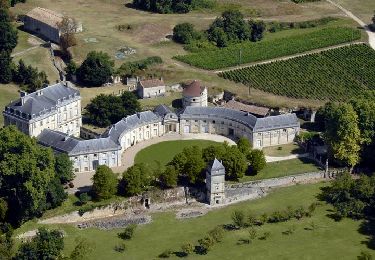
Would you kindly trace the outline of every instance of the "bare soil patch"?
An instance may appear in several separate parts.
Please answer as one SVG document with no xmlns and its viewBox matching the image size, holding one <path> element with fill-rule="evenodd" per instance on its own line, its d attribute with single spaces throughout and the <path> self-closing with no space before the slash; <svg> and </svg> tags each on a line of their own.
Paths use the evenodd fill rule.
<svg viewBox="0 0 375 260">
<path fill-rule="evenodd" d="M 150 44 L 152 44 L 167 40 L 169 40 L 165 37 L 169 35 L 172 33 L 172 29 L 169 25 L 165 24 L 148 23 L 141 25 L 136 28 L 134 32 L 134 35 L 136 35 L 136 39 L 141 43 Z"/>
</svg>

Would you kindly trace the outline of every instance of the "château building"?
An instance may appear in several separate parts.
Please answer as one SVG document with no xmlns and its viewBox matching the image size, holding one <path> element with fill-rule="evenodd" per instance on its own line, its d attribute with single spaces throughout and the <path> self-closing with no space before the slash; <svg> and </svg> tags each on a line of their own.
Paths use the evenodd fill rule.
<svg viewBox="0 0 375 260">
<path fill-rule="evenodd" d="M 3 112 L 5 126 L 10 125 L 15 125 L 22 132 L 32 137 L 36 137 L 45 129 L 57 130 L 68 135 L 79 136 L 82 123 L 81 108 L 81 99 L 79 91 L 71 87 L 68 82 L 61 82 L 41 89 L 29 94 L 22 92 L 20 98 L 6 106 Z"/>
</svg>

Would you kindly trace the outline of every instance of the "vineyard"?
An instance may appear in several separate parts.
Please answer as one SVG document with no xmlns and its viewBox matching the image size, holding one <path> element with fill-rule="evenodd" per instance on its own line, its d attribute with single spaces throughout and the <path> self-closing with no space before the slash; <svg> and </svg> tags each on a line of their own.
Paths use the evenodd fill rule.
<svg viewBox="0 0 375 260">
<path fill-rule="evenodd" d="M 242 83 L 253 88 L 274 94 L 295 98 L 338 101 L 344 101 L 364 93 L 368 90 L 375 90 L 375 51 L 365 44 L 361 44 L 325 51 L 317 54 L 313 54 L 299 57 L 288 60 L 280 61 L 261 65 L 257 65 L 241 69 L 220 73 L 219 76 L 233 81 Z"/>
<path fill-rule="evenodd" d="M 314 31 L 310 31 L 296 35 L 282 38 L 259 41 L 260 42 L 249 42 L 233 45 L 229 47 L 210 51 L 203 51 L 175 57 L 178 60 L 199 68 L 208 69 L 210 70 L 229 67 L 247 63 L 260 61 L 291 55 L 329 46 L 336 45 L 360 39 L 361 35 L 360 31 L 356 29 L 340 27 L 336 27 L 334 28 L 325 28 Z"/>
</svg>

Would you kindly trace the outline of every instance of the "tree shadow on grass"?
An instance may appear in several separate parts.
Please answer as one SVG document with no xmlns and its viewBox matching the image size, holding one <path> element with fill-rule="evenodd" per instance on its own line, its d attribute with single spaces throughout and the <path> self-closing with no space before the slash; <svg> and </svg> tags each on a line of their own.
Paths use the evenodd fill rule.
<svg viewBox="0 0 375 260">
<path fill-rule="evenodd" d="M 372 217 L 371 219 L 364 220 L 361 224 L 358 230 L 358 232 L 369 237 L 367 241 L 361 241 L 361 243 L 366 245 L 369 249 L 375 250 L 375 221 Z"/>
</svg>

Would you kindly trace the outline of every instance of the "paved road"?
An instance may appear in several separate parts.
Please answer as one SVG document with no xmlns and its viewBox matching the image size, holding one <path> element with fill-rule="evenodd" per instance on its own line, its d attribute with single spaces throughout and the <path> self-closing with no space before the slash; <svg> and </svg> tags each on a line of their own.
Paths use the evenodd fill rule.
<svg viewBox="0 0 375 260">
<path fill-rule="evenodd" d="M 234 141 L 226 137 L 220 135 L 206 134 L 186 134 L 182 135 L 175 133 L 170 133 L 161 137 L 155 138 L 139 143 L 123 152 L 122 159 L 122 166 L 114 168 L 113 169 L 114 172 L 120 174 L 128 168 L 134 164 L 134 160 L 137 153 L 143 149 L 153 144 L 154 144 L 166 141 L 181 140 L 195 140 L 193 139 L 208 140 L 218 142 L 222 142 L 226 141 L 231 144 L 235 144 Z M 90 190 L 92 183 L 91 179 L 95 172 L 91 172 L 79 173 L 73 181 L 74 188 L 67 190 L 71 195 L 79 190 L 82 191 Z"/>
<path fill-rule="evenodd" d="M 366 30 L 367 33 L 369 38 L 369 44 L 375 51 L 375 32 L 369 31 L 371 30 L 367 27 L 367 23 L 363 22 L 361 19 L 356 16 L 350 11 L 346 9 L 342 6 L 336 2 L 331 0 L 327 0 L 327 2 L 328 2 L 335 6 L 345 13 L 347 16 L 351 18 L 355 21 Z"/>
</svg>

